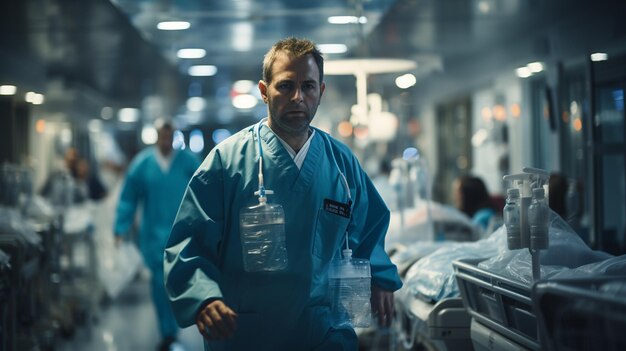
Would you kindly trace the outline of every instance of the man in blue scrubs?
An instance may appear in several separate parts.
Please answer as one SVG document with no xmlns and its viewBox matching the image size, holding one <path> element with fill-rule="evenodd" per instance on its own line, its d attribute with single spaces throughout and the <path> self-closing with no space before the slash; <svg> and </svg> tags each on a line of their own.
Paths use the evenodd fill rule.
<svg viewBox="0 0 626 351">
<path fill-rule="evenodd" d="M 252 125 L 214 147 L 190 182 L 182 202 L 165 251 L 166 286 L 178 323 L 184 327 L 195 324 L 203 335 L 207 350 L 357 350 L 357 339 L 353 328 L 334 327 L 331 321 L 328 288 L 328 272 L 332 258 L 337 258 L 346 244 L 346 233 L 353 257 L 369 259 L 372 273 L 372 309 L 380 325 L 390 325 L 393 313 L 393 292 L 402 286 L 397 271 L 384 250 L 384 239 L 389 220 L 389 211 L 355 157 L 347 147 L 316 128 L 310 127 L 324 91 L 322 55 L 310 41 L 290 37 L 275 44 L 266 55 L 263 64 L 263 79 L 257 84 L 268 109 L 268 120 L 260 122 L 258 134 Z M 267 199 L 284 207 L 286 244 L 288 265 L 283 271 L 248 272 L 244 269 L 239 214 L 243 208 L 258 202 L 254 193 L 259 187 L 259 145 L 257 137 L 261 140 L 264 186 L 274 191 Z"/>
<path fill-rule="evenodd" d="M 127 235 L 134 221 L 136 209 L 140 203 L 143 209 L 139 235 L 139 244 L 146 266 L 151 270 L 151 292 L 157 315 L 162 341 L 157 349 L 166 351 L 176 339 L 178 328 L 164 287 L 163 252 L 179 205 L 187 185 L 200 163 L 196 156 L 185 150 L 175 151 L 172 147 L 174 129 L 171 124 L 165 122 L 157 127 L 158 136 L 156 145 L 142 151 L 134 158 L 129 167 L 121 193 L 117 209 L 114 231 L 117 244 Z"/>
</svg>

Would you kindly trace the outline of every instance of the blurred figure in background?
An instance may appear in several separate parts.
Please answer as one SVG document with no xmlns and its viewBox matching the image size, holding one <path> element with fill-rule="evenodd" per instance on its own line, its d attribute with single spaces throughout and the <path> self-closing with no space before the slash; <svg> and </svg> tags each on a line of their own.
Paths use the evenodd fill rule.
<svg viewBox="0 0 626 351">
<path fill-rule="evenodd" d="M 54 204 L 68 206 L 75 204 L 82 203 L 88 200 L 99 200 L 105 197 L 108 192 L 96 174 L 92 172 L 88 161 L 81 157 L 77 149 L 73 147 L 69 147 L 65 152 L 63 158 L 63 166 L 51 172 L 42 189 L 42 195 L 50 200 Z"/>
<path fill-rule="evenodd" d="M 483 181 L 477 177 L 469 175 L 463 175 L 456 179 L 453 185 L 453 190 L 454 206 L 471 218 L 475 225 L 485 233 L 489 233 L 489 229 L 493 227 L 491 224 L 497 214 L 494 205 Z"/>
<path fill-rule="evenodd" d="M 551 173 L 549 180 L 549 207 L 565 220 L 569 219 L 568 218 L 567 211 L 566 198 L 568 190 L 568 181 L 566 177 L 560 174 L 556 173 Z"/>
<path fill-rule="evenodd" d="M 163 254 L 170 230 L 187 185 L 200 163 L 196 156 L 185 150 L 175 151 L 172 146 L 174 129 L 169 122 L 161 122 L 157 127 L 158 136 L 156 145 L 140 152 L 131 162 L 123 185 L 117 209 L 114 231 L 117 245 L 128 234 L 134 221 L 137 208 L 141 203 L 143 211 L 139 231 L 139 246 L 145 262 L 151 273 L 151 293 L 157 316 L 162 340 L 157 350 L 168 350 L 176 340 L 178 330 L 164 286 Z"/>
<path fill-rule="evenodd" d="M 583 210 L 584 204 L 582 195 L 584 191 L 581 183 L 565 176 L 559 173 L 551 173 L 549 180 L 549 207 L 560 216 L 587 242 L 589 240 L 587 231 L 582 222 L 584 222 L 584 215 Z"/>
<path fill-rule="evenodd" d="M 95 201 L 103 199 L 107 194 L 107 190 L 102 182 L 95 172 L 93 172 L 88 160 L 82 158 L 78 158 L 75 163 L 71 171 L 77 186 L 81 188 L 86 198 Z"/>
</svg>

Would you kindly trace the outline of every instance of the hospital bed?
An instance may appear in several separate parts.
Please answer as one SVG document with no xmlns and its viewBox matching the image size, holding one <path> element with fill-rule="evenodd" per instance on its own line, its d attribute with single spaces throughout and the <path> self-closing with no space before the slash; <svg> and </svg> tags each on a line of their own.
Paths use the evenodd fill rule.
<svg viewBox="0 0 626 351">
<path fill-rule="evenodd" d="M 416 297 L 402 289 L 395 294 L 396 317 L 388 336 L 390 340 L 385 347 L 369 348 L 371 350 L 412 350 L 422 348 L 429 350 L 458 350 L 471 348 L 470 335 L 470 318 L 460 298 L 449 298 L 438 301 L 432 301 Z M 454 208 L 431 202 L 430 215 L 432 219 L 432 231 L 428 230 L 426 207 L 410 209 L 404 213 L 405 227 L 400 232 L 394 225 L 394 219 L 398 219 L 398 214 L 393 214 L 386 244 L 387 249 L 393 262 L 397 265 L 401 278 L 405 280 L 407 272 L 417 261 L 439 249 L 452 243 L 469 242 L 477 240 L 477 233 L 471 222 Z M 439 240 L 433 242 L 433 237 Z"/>
</svg>

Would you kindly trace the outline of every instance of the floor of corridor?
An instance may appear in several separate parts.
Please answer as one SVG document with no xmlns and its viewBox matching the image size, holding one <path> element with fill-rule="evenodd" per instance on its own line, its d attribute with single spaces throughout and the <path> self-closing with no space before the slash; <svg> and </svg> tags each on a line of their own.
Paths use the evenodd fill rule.
<svg viewBox="0 0 626 351">
<path fill-rule="evenodd" d="M 60 338 L 54 347 L 55 351 L 72 351 L 79 350 L 102 351 L 115 351 L 156 350 L 160 339 L 157 327 L 156 315 L 150 299 L 150 292 L 147 274 L 140 274 L 138 278 L 125 288 L 115 300 L 103 304 L 95 316 L 84 325 L 77 328 L 73 336 L 66 338 Z M 202 339 L 195 326 L 180 330 L 178 341 L 171 351 L 188 351 L 203 350 Z"/>
</svg>

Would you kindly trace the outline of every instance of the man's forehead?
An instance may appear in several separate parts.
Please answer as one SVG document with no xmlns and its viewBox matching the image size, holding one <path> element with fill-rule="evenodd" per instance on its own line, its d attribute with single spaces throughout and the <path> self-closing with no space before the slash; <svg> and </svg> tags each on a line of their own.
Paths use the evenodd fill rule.
<svg viewBox="0 0 626 351">
<path fill-rule="evenodd" d="M 281 52 L 277 56 L 272 68 L 274 80 L 296 79 L 307 80 L 313 80 L 317 82 L 319 79 L 319 70 L 314 58 L 310 53 L 299 57 L 296 57 L 285 52 Z"/>
</svg>

